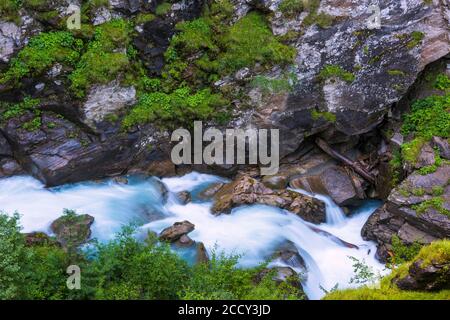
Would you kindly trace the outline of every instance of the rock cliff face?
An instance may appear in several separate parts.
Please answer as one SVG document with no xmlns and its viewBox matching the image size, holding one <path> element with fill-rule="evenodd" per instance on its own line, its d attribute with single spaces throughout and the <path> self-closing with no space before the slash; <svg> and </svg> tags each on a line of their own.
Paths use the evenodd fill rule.
<svg viewBox="0 0 450 320">
<path fill-rule="evenodd" d="M 313 135 L 321 135 L 331 143 L 354 142 L 375 129 L 388 115 L 393 105 L 403 97 L 425 66 L 449 53 L 449 4 L 445 1 L 380 1 L 381 28 L 370 30 L 370 1 L 324 1 L 311 1 L 311 7 L 290 11 L 283 8 L 283 1 L 232 1 L 233 24 L 251 11 L 261 11 L 268 19 L 272 32 L 296 50 L 297 54 L 293 65 L 286 69 L 276 65 L 267 70 L 251 65 L 235 74 L 220 79 L 216 84 L 242 88 L 242 99 L 233 101 L 234 120 L 227 126 L 277 128 L 281 130 L 281 155 L 285 156 L 307 149 L 307 139 Z M 125 132 L 113 120 L 121 117 L 136 101 L 136 88 L 116 82 L 105 83 L 89 88 L 85 98 L 79 99 L 68 93 L 70 68 L 55 63 L 50 69 L 31 78 L 22 78 L 20 87 L 0 84 L 0 100 L 14 103 L 27 96 L 40 99 L 39 107 L 43 112 L 41 128 L 32 132 L 24 132 L 20 125 L 32 119 L 28 113 L 1 123 L 0 131 L 6 139 L 8 154 L 2 155 L 2 164 L 8 156 L 8 168 L 0 170 L 1 174 L 19 173 L 18 162 L 24 170 L 50 185 L 117 174 L 129 171 L 149 171 L 168 160 L 170 152 L 169 133 L 150 124 L 139 126 Z M 158 1 L 111 1 L 108 6 L 83 8 L 87 12 L 86 21 L 97 26 L 116 18 L 135 19 L 135 33 L 132 42 L 137 50 L 136 54 L 150 75 L 159 75 L 165 63 L 164 54 L 171 38 L 177 31 L 175 26 L 178 21 L 192 20 L 202 15 L 203 1 L 192 0 L 172 4 L 161 14 Z M 77 4 L 77 1 L 53 1 L 47 6 L 24 7 L 17 11 L 17 17 L 0 20 L 1 70 L 6 72 L 9 62 L 25 45 L 33 35 L 57 29 L 67 18 L 67 4 Z M 249 84 L 257 76 L 280 79 L 289 73 L 291 89 L 281 92 L 266 92 Z M 174 168 L 166 166 L 167 170 L 157 170 L 158 174 L 173 173 Z M 153 14 L 153 18 L 142 19 Z"/>
</svg>

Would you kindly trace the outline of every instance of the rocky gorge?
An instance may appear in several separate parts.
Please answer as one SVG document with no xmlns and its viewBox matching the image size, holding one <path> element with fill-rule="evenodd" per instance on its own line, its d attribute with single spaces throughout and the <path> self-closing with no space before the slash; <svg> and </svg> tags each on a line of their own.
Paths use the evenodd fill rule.
<svg viewBox="0 0 450 320">
<path fill-rule="evenodd" d="M 132 0 L 87 1 L 54 0 L 46 1 L 0 1 L 0 179 L 29 174 L 49 188 L 116 177 L 141 175 L 176 179 L 194 171 L 225 177 L 197 194 L 192 190 L 173 190 L 184 204 L 196 205 L 198 199 L 212 204 L 208 209 L 216 219 L 224 219 L 241 207 L 262 205 L 289 211 L 307 223 L 311 232 L 322 235 L 347 248 L 359 247 L 321 228 L 327 221 L 327 202 L 315 195 L 326 195 L 350 220 L 356 210 L 370 200 L 381 200 L 383 204 L 372 213 L 361 229 L 362 240 L 376 243 L 376 258 L 383 263 L 393 263 L 400 245 L 409 248 L 432 244 L 450 237 L 450 4 L 444 0 L 371 1 L 219 0 L 152 1 Z M 169 157 L 172 148 L 171 131 L 180 127 L 192 130 L 193 120 L 202 120 L 207 127 L 247 129 L 280 129 L 280 168 L 275 176 L 261 176 L 258 165 L 174 165 Z M 448 260 L 436 262 L 422 271 L 418 262 L 411 262 L 410 276 L 391 281 L 404 290 L 440 290 L 449 288 Z M 198 261 L 209 260 L 204 244 L 189 237 L 197 225 L 187 218 L 161 230 L 159 239 L 197 252 Z M 86 216 L 68 225 L 56 221 L 50 226 L 60 246 L 64 247 L 68 237 L 80 245 L 90 238 L 94 217 Z M 276 279 L 290 279 L 306 270 L 305 253 L 283 248 L 273 259 L 297 260 L 292 266 L 277 266 Z M 66 23 L 72 5 L 80 8 L 81 29 L 67 30 Z M 372 27 L 372 5 L 379 5 L 380 28 Z M 446 281 L 437 283 L 427 280 L 442 272 Z M 171 199 L 166 185 L 160 184 L 165 203 Z M 146 208 L 146 223 L 154 224 L 153 211 Z M 26 238 L 32 243 L 41 241 L 39 236 Z"/>
</svg>

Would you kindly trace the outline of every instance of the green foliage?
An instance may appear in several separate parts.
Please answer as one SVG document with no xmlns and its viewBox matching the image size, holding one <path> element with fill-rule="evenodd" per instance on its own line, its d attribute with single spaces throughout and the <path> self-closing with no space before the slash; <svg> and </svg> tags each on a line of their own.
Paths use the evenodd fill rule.
<svg viewBox="0 0 450 320">
<path fill-rule="evenodd" d="M 204 89 L 194 93 L 187 87 L 182 87 L 169 94 L 159 91 L 143 94 L 140 98 L 137 104 L 125 118 L 122 125 L 127 129 L 137 124 L 144 124 L 153 121 L 160 123 L 170 124 L 185 123 L 189 124 L 194 120 L 204 120 L 209 118 L 213 115 L 216 108 L 226 103 L 220 95 L 211 93 L 210 89 Z"/>
<path fill-rule="evenodd" d="M 31 246 L 25 246 L 24 236 L 20 234 L 19 217 L 16 213 L 11 217 L 0 213 L 0 299 L 109 299 L 114 300 L 135 299 L 301 299 L 299 289 L 288 283 L 279 284 L 274 281 L 271 272 L 256 284 L 255 278 L 263 267 L 243 269 L 237 267 L 238 257 L 213 254 L 211 262 L 194 266 L 190 266 L 169 248 L 168 244 L 158 242 L 155 236 L 150 235 L 145 242 L 139 242 L 133 236 L 135 228 L 126 226 L 112 241 L 105 243 L 95 243 L 85 250 L 72 253 L 48 242 Z M 82 271 L 81 290 L 69 290 L 66 285 L 67 275 L 66 270 L 69 265 L 78 265 Z M 64 219 L 73 219 L 77 217 L 73 211 L 65 210 Z"/>
<path fill-rule="evenodd" d="M 24 283 L 24 275 L 22 271 L 23 267 L 23 262 L 27 260 L 27 256 L 28 254 L 25 247 L 23 237 L 20 233 L 19 219 L 19 215 L 15 214 L 11 217 L 8 216 L 0 212 L 0 300 L 17 298 Z"/>
<path fill-rule="evenodd" d="M 372 283 L 377 280 L 377 277 L 373 270 L 370 266 L 368 266 L 364 260 L 361 261 L 354 257 L 350 256 L 348 258 L 353 261 L 353 268 L 354 276 L 349 280 L 350 284 L 363 284 Z"/>
<path fill-rule="evenodd" d="M 82 56 L 80 60 L 76 65 L 76 69 L 68 76 L 72 83 L 70 87 L 77 97 L 84 97 L 87 89 L 93 84 L 104 84 L 109 82 L 116 78 L 120 72 L 124 72 L 129 68 L 130 62 L 126 53 L 116 51 L 117 48 L 127 49 L 131 39 L 130 35 L 131 31 L 131 27 L 129 23 L 122 19 L 117 19 L 101 25 L 96 28 L 93 41 L 90 42 L 86 51 Z"/>
<path fill-rule="evenodd" d="M 345 70 L 340 66 L 336 65 L 326 65 L 321 71 L 319 74 L 319 79 L 324 80 L 331 78 L 339 78 L 349 83 L 353 82 L 355 79 L 355 75 L 352 73 Z"/>
<path fill-rule="evenodd" d="M 412 106 L 411 113 L 405 116 L 404 122 L 402 128 L 402 134 L 407 135 L 413 133 L 417 136 L 427 139 L 431 139 L 431 137 L 436 136 L 447 138 L 450 136 L 450 93 L 443 96 L 432 96 L 416 101 Z"/>
<path fill-rule="evenodd" d="M 25 48 L 18 53 L 17 57 L 11 59 L 9 67 L 5 73 L 0 76 L 0 84 L 12 83 L 14 86 L 21 79 L 26 76 L 37 76 L 50 67 L 56 62 L 72 65 L 79 59 L 79 53 L 84 43 L 79 39 L 75 39 L 71 33 L 63 31 L 53 32 L 41 33 L 31 39 Z"/>
<path fill-rule="evenodd" d="M 436 79 L 435 82 L 434 87 L 439 90 L 443 91 L 447 91 L 450 90 L 450 77 L 445 74 L 439 74 Z"/>
</svg>

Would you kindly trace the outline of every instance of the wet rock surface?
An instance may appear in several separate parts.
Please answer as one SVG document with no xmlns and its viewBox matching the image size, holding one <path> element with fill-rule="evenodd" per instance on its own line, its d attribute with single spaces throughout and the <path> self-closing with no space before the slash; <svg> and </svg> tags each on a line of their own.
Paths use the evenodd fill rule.
<svg viewBox="0 0 450 320">
<path fill-rule="evenodd" d="M 229 214 L 233 208 L 241 205 L 262 204 L 277 207 L 288 210 L 298 215 L 305 220 L 310 222 L 317 223 L 325 222 L 326 218 L 325 209 L 325 203 L 311 197 L 288 190 L 273 190 L 267 187 L 261 182 L 248 176 L 242 176 L 242 177 L 222 187 L 214 197 L 214 203 L 212 209 L 212 213 L 216 215 L 225 214 Z"/>
<path fill-rule="evenodd" d="M 165 229 L 160 233 L 159 238 L 159 239 L 163 241 L 174 242 L 181 239 L 184 236 L 191 232 L 195 229 L 195 225 L 191 223 L 188 221 L 185 221 L 181 222 L 177 222 L 172 226 Z M 182 241 L 189 242 L 188 238 L 184 237 Z"/>
<path fill-rule="evenodd" d="M 76 247 L 85 243 L 88 241 L 91 235 L 91 231 L 90 227 L 94 222 L 94 217 L 86 214 L 82 215 L 71 214 L 69 215 L 65 215 L 52 222 L 50 229 L 56 236 L 57 241 L 65 248 L 71 248 Z"/>
</svg>

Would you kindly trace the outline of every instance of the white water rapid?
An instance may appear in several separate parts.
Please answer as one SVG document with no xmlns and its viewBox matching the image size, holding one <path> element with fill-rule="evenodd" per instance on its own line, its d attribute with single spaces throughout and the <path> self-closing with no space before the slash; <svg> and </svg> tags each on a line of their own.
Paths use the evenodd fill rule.
<svg viewBox="0 0 450 320">
<path fill-rule="evenodd" d="M 14 177 L 0 180 L 0 211 L 11 214 L 16 211 L 20 213 L 23 232 L 40 231 L 49 232 L 49 224 L 59 217 L 65 208 L 92 215 L 95 219 L 92 229 L 94 237 L 102 241 L 110 239 L 125 225 L 131 223 L 139 223 L 141 230 L 151 230 L 158 232 L 178 221 L 187 220 L 195 224 L 195 230 L 188 235 L 194 240 L 203 242 L 209 252 L 217 246 L 218 250 L 242 255 L 240 262 L 241 267 L 254 266 L 264 261 L 283 243 L 288 240 L 294 243 L 305 261 L 308 272 L 303 284 L 306 293 L 310 299 L 320 299 L 324 294 L 322 288 L 329 290 L 338 284 L 340 289 L 352 286 L 349 282 L 354 274 L 352 261 L 349 256 L 362 260 L 376 272 L 383 272 L 384 266 L 376 261 L 374 256 L 376 249 L 373 243 L 364 241 L 360 235 L 361 228 L 373 211 L 378 207 L 379 203 L 374 201 L 368 201 L 349 218 L 345 217 L 340 208 L 327 197 L 314 195 L 318 199 L 325 201 L 327 208 L 327 223 L 317 226 L 307 223 L 295 215 L 286 211 L 266 206 L 256 205 L 237 208 L 230 215 L 214 216 L 209 213 L 211 202 L 202 202 L 196 197 L 197 193 L 212 183 L 225 180 L 218 177 L 196 173 L 191 173 L 182 177 L 168 178 L 162 180 L 170 191 L 167 203 L 163 206 L 163 198 L 155 180 L 150 178 L 129 177 L 129 184 L 117 184 L 111 180 L 98 182 L 84 182 L 50 189 L 46 189 L 41 183 L 30 177 Z M 176 199 L 175 192 L 189 190 L 193 195 L 193 202 L 182 206 Z M 358 248 L 353 248 L 345 243 L 355 244 Z"/>
</svg>

